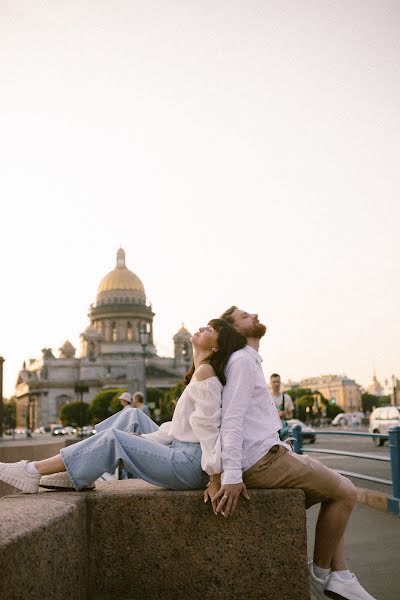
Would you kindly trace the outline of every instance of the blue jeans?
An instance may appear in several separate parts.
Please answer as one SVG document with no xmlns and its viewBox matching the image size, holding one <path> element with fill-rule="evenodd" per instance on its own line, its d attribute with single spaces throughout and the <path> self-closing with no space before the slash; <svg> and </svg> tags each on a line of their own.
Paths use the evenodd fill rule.
<svg viewBox="0 0 400 600">
<path fill-rule="evenodd" d="M 134 435 L 128 432 L 149 433 L 157 430 L 158 426 L 140 410 L 133 408 L 127 408 L 110 417 L 96 426 L 96 434 L 75 444 L 61 449 L 61 456 L 67 471 L 76 489 L 79 490 L 90 482 L 99 478 L 104 472 L 113 473 L 121 462 L 128 472 L 155 485 L 176 490 L 199 489 L 204 488 L 209 478 L 201 469 L 201 448 L 199 443 L 181 442 L 174 440 L 169 447 Z"/>
</svg>

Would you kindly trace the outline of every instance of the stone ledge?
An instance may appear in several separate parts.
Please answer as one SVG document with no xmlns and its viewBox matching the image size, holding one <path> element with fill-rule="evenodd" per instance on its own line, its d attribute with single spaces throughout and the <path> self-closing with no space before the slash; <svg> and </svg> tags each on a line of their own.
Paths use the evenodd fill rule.
<svg viewBox="0 0 400 600">
<path fill-rule="evenodd" d="M 40 598 L 56 600 L 129 600 L 266 600 L 310 600 L 308 587 L 304 495 L 300 490 L 251 490 L 251 501 L 241 500 L 237 514 L 230 518 L 216 517 L 203 501 L 201 491 L 177 492 L 163 489 L 138 480 L 97 482 L 96 491 L 83 493 L 45 492 L 36 496 L 20 495 L 0 499 L 0 572 L 9 574 L 0 580 L 0 597 L 4 600 L 35 600 Z"/>
</svg>

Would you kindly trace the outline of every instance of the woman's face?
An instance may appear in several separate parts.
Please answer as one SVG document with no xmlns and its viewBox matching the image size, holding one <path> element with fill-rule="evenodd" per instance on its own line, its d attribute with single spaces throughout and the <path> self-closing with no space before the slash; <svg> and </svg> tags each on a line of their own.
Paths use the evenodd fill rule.
<svg viewBox="0 0 400 600">
<path fill-rule="evenodd" d="M 212 326 L 208 325 L 205 327 L 200 327 L 198 331 L 191 337 L 192 344 L 196 349 L 206 351 L 216 351 L 218 348 L 218 333 Z"/>
</svg>

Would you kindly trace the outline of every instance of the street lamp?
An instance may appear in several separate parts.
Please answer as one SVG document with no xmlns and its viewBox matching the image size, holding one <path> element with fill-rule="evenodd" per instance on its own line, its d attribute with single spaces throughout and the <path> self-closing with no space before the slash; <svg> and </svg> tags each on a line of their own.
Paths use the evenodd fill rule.
<svg viewBox="0 0 400 600">
<path fill-rule="evenodd" d="M 78 381 L 75 385 L 74 390 L 76 394 L 79 394 L 80 398 L 80 434 L 81 440 L 83 437 L 83 422 L 84 418 L 83 409 L 83 394 L 89 392 L 89 388 L 84 382 Z"/>
<path fill-rule="evenodd" d="M 149 339 L 150 333 L 148 329 L 148 325 L 144 324 L 141 328 L 139 334 L 139 338 L 143 353 L 143 392 L 144 402 L 146 403 L 147 398 L 146 387 L 146 351 Z"/>
</svg>

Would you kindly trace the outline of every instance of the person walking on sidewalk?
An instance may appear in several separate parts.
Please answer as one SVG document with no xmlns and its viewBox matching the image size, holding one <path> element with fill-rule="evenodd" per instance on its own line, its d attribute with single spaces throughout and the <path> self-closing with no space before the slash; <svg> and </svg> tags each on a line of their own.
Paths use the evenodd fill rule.
<svg viewBox="0 0 400 600">
<path fill-rule="evenodd" d="M 262 359 L 258 352 L 260 340 L 266 332 L 266 326 L 259 321 L 258 316 L 233 306 L 221 316 L 247 338 L 247 346 L 231 355 L 226 368 L 226 384 L 223 390 L 221 434 L 222 454 L 222 485 L 212 501 L 217 504 L 216 512 L 227 517 L 235 512 L 240 495 L 248 497 L 247 488 L 298 488 L 304 490 L 306 507 L 321 503 L 316 529 L 313 561 L 309 565 L 310 588 L 317 599 L 326 600 L 326 596 L 337 600 L 375 600 L 349 571 L 344 552 L 344 533 L 357 498 L 356 488 L 348 479 L 308 456 L 296 455 L 287 444 L 279 439 L 278 433 L 281 423 L 277 409 L 271 397 L 261 366 Z"/>
</svg>

